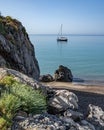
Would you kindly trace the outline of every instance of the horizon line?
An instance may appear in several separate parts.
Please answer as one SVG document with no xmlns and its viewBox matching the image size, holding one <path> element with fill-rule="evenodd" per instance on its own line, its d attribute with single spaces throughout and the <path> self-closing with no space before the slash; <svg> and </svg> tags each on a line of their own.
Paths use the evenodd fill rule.
<svg viewBox="0 0 104 130">
<path fill-rule="evenodd" d="M 104 34 L 62 34 L 64 35 L 77 36 L 104 36 Z M 38 34 L 34 33 L 29 33 L 29 35 L 57 35 L 59 34 L 55 34 L 51 33 L 53 34 L 49 33 L 36 33 Z"/>
</svg>

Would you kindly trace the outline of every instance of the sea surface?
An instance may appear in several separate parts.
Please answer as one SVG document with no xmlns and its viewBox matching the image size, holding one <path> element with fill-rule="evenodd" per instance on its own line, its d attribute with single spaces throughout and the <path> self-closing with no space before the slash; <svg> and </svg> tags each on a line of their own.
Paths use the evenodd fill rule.
<svg viewBox="0 0 104 130">
<path fill-rule="evenodd" d="M 74 81 L 79 83 L 97 85 L 104 85 L 104 36 L 92 36 L 88 35 L 84 36 L 80 35 L 67 35 L 68 41 L 69 42 L 57 42 L 57 35 L 29 35 L 31 41 L 35 48 L 35 53 L 36 57 L 38 60 L 40 68 L 41 75 L 45 74 L 49 74 L 54 75 L 54 71 L 58 68 L 59 65 L 63 65 L 71 69 L 72 73 L 74 77 Z"/>
</svg>

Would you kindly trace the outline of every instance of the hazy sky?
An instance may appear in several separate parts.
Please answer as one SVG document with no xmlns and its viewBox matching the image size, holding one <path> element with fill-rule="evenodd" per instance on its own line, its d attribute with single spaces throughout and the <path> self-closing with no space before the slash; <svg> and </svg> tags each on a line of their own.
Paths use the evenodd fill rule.
<svg viewBox="0 0 104 130">
<path fill-rule="evenodd" d="M 57 34 L 59 30 L 60 26 L 60 24 L 63 24 L 63 33 L 72 34 L 104 34 L 104 0 L 0 0 L 0 10 L 2 14 L 2 15 L 6 16 L 9 15 L 21 21 L 24 26 L 25 26 L 28 33 L 33 34 L 48 34 L 46 33 L 53 34 Z"/>
</svg>

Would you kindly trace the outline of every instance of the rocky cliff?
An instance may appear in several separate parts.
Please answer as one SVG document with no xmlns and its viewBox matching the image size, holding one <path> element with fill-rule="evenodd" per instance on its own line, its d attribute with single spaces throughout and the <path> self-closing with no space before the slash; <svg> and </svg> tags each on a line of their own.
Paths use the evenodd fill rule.
<svg viewBox="0 0 104 130">
<path fill-rule="evenodd" d="M 30 41 L 27 33 L 25 29 L 19 21 L 15 19 L 13 19 L 9 16 L 6 17 L 0 16 L 0 67 L 5 67 L 13 69 L 21 72 L 27 75 L 36 79 L 38 79 L 40 74 L 38 62 L 35 56 L 34 48 Z"/>
</svg>

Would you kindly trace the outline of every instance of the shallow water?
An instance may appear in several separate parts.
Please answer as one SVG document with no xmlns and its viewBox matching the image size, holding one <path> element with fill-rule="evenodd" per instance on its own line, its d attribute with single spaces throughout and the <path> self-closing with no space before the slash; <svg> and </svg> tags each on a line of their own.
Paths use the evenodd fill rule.
<svg viewBox="0 0 104 130">
<path fill-rule="evenodd" d="M 104 36 L 81 36 L 67 35 L 68 39 L 68 42 L 57 42 L 57 36 L 55 35 L 30 35 L 30 39 L 33 44 L 34 44 L 35 48 L 35 53 L 39 63 L 41 74 L 45 74 L 49 73 L 53 75 L 55 70 L 57 69 L 59 65 L 63 65 L 69 67 L 71 70 L 74 76 L 74 81 L 78 82 L 79 83 L 104 84 Z"/>
</svg>

